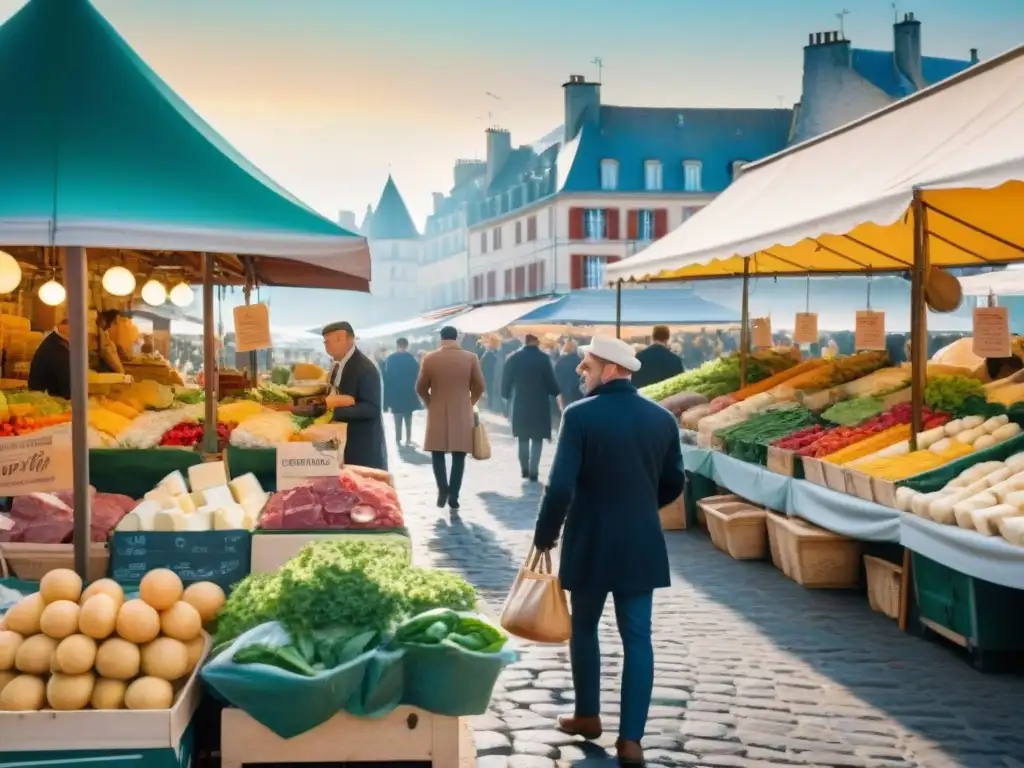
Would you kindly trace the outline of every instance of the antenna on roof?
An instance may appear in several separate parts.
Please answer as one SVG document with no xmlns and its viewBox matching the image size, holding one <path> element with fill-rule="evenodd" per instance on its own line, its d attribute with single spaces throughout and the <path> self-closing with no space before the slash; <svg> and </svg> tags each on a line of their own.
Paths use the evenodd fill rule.
<svg viewBox="0 0 1024 768">
<path fill-rule="evenodd" d="M 603 79 L 603 60 L 600 56 L 595 56 L 591 63 L 597 67 L 598 73 L 598 84 L 601 84 Z"/>
<path fill-rule="evenodd" d="M 890 3 L 893 11 L 893 17 L 894 23 L 898 23 L 899 19 L 898 14 L 898 9 L 897 2 L 894 0 Z"/>
<path fill-rule="evenodd" d="M 778 103 L 779 104 L 779 108 L 784 108 L 784 96 L 782 95 L 777 95 Z"/>
<path fill-rule="evenodd" d="M 500 96 L 490 91 L 485 91 L 485 97 L 491 100 L 497 101 L 501 101 L 503 99 Z M 489 110 L 487 114 L 488 124 L 488 128 L 496 125 L 494 118 L 494 113 Z"/>
<path fill-rule="evenodd" d="M 839 23 L 839 37 L 841 40 L 845 40 L 845 32 L 844 25 L 845 17 L 852 12 L 846 9 L 843 9 L 835 15 Z"/>
</svg>

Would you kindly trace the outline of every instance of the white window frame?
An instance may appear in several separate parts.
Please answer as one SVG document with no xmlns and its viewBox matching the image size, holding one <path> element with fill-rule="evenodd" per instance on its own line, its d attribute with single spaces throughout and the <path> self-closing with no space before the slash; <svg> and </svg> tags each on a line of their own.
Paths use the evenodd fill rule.
<svg viewBox="0 0 1024 768">
<path fill-rule="evenodd" d="M 618 174 L 619 166 L 618 161 L 608 158 L 601 160 L 600 167 L 600 175 L 601 189 L 607 191 L 614 191 L 618 189 Z"/>
<path fill-rule="evenodd" d="M 637 213 L 637 236 L 639 241 L 653 241 L 655 229 L 655 215 L 653 210 L 649 209 L 640 209 Z"/>
<path fill-rule="evenodd" d="M 646 191 L 661 191 L 663 188 L 663 180 L 662 165 L 659 160 L 646 160 L 644 164 L 644 178 Z"/>
<path fill-rule="evenodd" d="M 684 191 L 689 192 L 702 192 L 702 163 L 698 160 L 687 160 L 683 162 L 684 178 Z"/>
<path fill-rule="evenodd" d="M 604 209 L 600 208 L 589 208 L 585 209 L 584 230 L 585 239 L 592 240 L 603 240 L 607 238 L 607 220 Z M 598 234 L 591 234 L 596 231 Z"/>
<path fill-rule="evenodd" d="M 604 278 L 607 265 L 607 256 L 595 256 L 589 255 L 584 257 L 583 274 L 583 290 L 600 289 L 604 287 Z"/>
</svg>

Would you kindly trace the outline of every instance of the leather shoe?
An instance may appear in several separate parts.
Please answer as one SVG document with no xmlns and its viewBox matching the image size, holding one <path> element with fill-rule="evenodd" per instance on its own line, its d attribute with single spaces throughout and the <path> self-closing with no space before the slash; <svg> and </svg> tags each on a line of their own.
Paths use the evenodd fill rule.
<svg viewBox="0 0 1024 768">
<path fill-rule="evenodd" d="M 616 742 L 616 751 L 619 764 L 627 768 L 635 768 L 645 765 L 645 760 L 642 745 L 638 742 L 619 739 Z"/>
<path fill-rule="evenodd" d="M 439 491 L 437 499 L 437 508 L 444 508 L 448 503 L 449 499 L 449 495 L 448 491 Z"/>
<path fill-rule="evenodd" d="M 599 739 L 602 735 L 603 731 L 600 716 L 581 717 L 566 715 L 558 716 L 558 729 L 569 735 L 580 736 L 587 740 L 591 741 Z"/>
</svg>

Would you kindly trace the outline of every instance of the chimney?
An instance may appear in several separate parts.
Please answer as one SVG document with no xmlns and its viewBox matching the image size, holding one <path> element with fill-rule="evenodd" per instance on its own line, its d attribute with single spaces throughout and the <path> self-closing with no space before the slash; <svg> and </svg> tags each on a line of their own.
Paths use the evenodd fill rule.
<svg viewBox="0 0 1024 768">
<path fill-rule="evenodd" d="M 975 64 L 979 62 L 978 52 L 978 48 L 970 48 L 970 63 Z"/>
<path fill-rule="evenodd" d="M 913 13 L 906 13 L 902 20 L 894 25 L 894 54 L 897 67 L 902 74 L 909 79 L 918 90 L 927 86 L 922 75 L 921 36 L 920 22 L 915 19 Z"/>
<path fill-rule="evenodd" d="M 491 127 L 486 130 L 486 176 L 485 185 L 489 186 L 504 165 L 511 153 L 511 136 L 509 131 L 496 127 Z"/>
<path fill-rule="evenodd" d="M 439 192 L 432 192 L 433 208 L 433 213 L 435 214 L 439 213 L 440 209 L 443 204 L 444 200 L 444 194 Z"/>
<path fill-rule="evenodd" d="M 586 81 L 582 75 L 570 75 L 568 82 L 563 84 L 564 98 L 564 141 L 569 142 L 577 137 L 584 125 L 597 125 L 600 117 L 600 84 Z"/>
<path fill-rule="evenodd" d="M 337 222 L 339 226 L 353 233 L 358 233 L 358 228 L 355 213 L 351 211 L 343 210 L 338 212 Z"/>
</svg>

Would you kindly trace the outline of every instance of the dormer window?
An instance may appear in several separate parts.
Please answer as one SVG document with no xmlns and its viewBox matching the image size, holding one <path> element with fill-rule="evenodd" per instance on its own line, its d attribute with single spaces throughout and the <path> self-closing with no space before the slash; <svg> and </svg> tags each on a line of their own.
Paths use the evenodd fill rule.
<svg viewBox="0 0 1024 768">
<path fill-rule="evenodd" d="M 601 174 L 601 190 L 612 191 L 617 190 L 618 184 L 618 162 L 613 159 L 603 159 L 600 166 Z"/>
<path fill-rule="evenodd" d="M 688 160 L 683 162 L 684 176 L 684 191 L 689 192 L 702 192 L 702 163 L 697 160 Z"/>
<path fill-rule="evenodd" d="M 734 181 L 739 177 L 742 172 L 743 166 L 747 164 L 748 161 L 744 160 L 737 160 L 732 162 L 731 168 L 731 172 L 732 180 Z"/>
<path fill-rule="evenodd" d="M 659 191 L 663 189 L 662 180 L 662 166 L 659 160 L 649 160 L 645 162 L 645 190 L 650 191 Z"/>
</svg>

